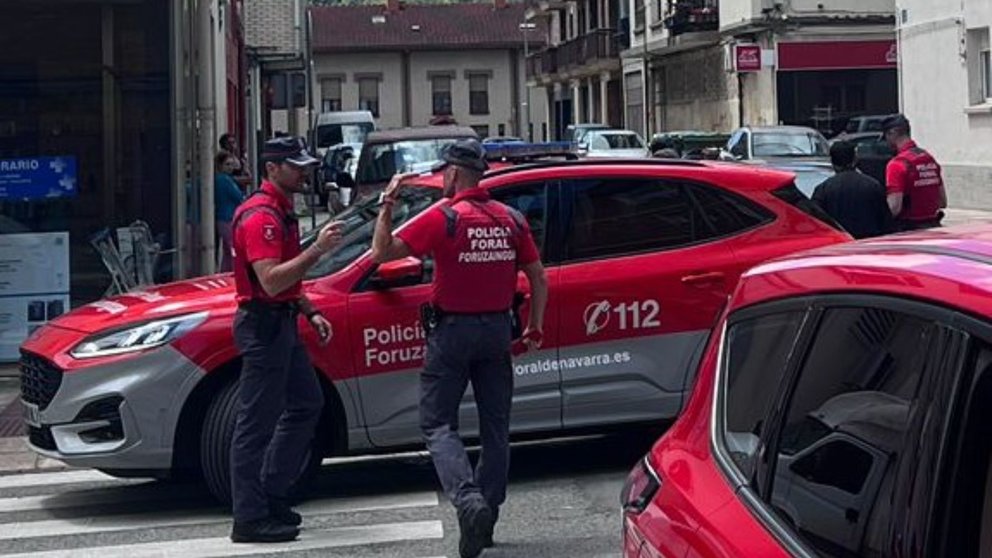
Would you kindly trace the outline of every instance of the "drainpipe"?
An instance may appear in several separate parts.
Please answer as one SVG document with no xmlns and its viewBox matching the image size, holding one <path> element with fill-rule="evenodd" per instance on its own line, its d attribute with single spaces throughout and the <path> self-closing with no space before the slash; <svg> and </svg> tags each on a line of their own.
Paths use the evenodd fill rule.
<svg viewBox="0 0 992 558">
<path fill-rule="evenodd" d="M 200 201 L 200 275 L 214 274 L 216 261 L 214 209 L 214 174 L 213 161 L 215 138 L 214 59 L 212 44 L 213 31 L 212 0 L 198 0 L 197 9 L 197 82 L 198 146 L 198 169 Z"/>
<path fill-rule="evenodd" d="M 170 17 L 170 79 L 172 93 L 170 103 L 172 142 L 172 151 L 171 168 L 173 195 L 173 213 L 172 232 L 173 246 L 176 250 L 172 259 L 175 279 L 185 278 L 188 270 L 186 252 L 188 245 L 186 218 L 186 210 L 187 198 L 186 194 L 185 141 L 187 101 L 184 94 L 184 75 L 181 62 L 184 58 L 185 43 L 183 39 L 185 26 L 183 3 L 173 2 Z"/>
</svg>

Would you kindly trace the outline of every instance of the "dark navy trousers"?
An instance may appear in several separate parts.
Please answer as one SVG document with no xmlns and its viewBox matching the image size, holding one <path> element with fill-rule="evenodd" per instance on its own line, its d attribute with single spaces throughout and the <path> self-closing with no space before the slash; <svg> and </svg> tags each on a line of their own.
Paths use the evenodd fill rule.
<svg viewBox="0 0 992 558">
<path fill-rule="evenodd" d="M 510 317 L 507 313 L 470 315 L 446 315 L 429 335 L 425 365 L 420 384 L 420 404 L 421 428 L 445 494 L 458 510 L 481 497 L 495 511 L 505 501 L 510 460 L 509 429 L 513 384 Z M 474 471 L 459 434 L 459 407 L 470 381 L 478 409 L 482 450 Z"/>
<path fill-rule="evenodd" d="M 302 472 L 324 404 L 320 383 L 298 334 L 296 312 L 285 308 L 260 306 L 238 309 L 234 323 L 235 343 L 242 356 L 243 362 L 238 391 L 236 424 L 232 440 L 231 459 L 232 495 L 234 520 L 238 522 L 258 520 L 269 516 L 269 499 L 286 499 L 290 488 Z"/>
</svg>

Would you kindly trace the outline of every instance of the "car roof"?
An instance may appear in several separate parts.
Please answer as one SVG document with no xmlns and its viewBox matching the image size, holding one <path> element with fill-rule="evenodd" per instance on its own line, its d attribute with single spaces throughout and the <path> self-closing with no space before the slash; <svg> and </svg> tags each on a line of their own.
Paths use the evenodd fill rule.
<svg viewBox="0 0 992 558">
<path fill-rule="evenodd" d="M 485 188 L 502 186 L 509 182 L 533 180 L 546 180 L 552 178 L 586 178 L 600 173 L 604 175 L 625 174 L 655 175 L 707 182 L 735 191 L 768 191 L 793 183 L 795 174 L 781 170 L 731 162 L 682 160 L 678 159 L 617 158 L 613 159 L 582 159 L 570 161 L 554 160 L 517 164 L 502 162 L 491 162 L 482 184 Z M 417 186 L 441 188 L 443 184 L 443 172 L 416 177 L 411 183 Z"/>
<path fill-rule="evenodd" d="M 769 133 L 780 132 L 807 133 L 811 132 L 818 133 L 815 129 L 802 126 L 794 126 L 783 125 L 779 126 L 753 126 L 745 127 L 753 133 Z"/>
<path fill-rule="evenodd" d="M 458 138 L 478 138 L 477 133 L 469 127 L 444 125 L 446 126 L 433 126 L 376 131 L 369 133 L 366 139 L 366 145 L 418 140 Z"/>
<path fill-rule="evenodd" d="M 743 275 L 732 304 L 733 309 L 781 298 L 831 293 L 871 293 L 926 300 L 939 305 L 947 306 L 992 319 L 992 221 L 901 234 L 842 244 L 792 255 L 757 266 Z"/>
</svg>

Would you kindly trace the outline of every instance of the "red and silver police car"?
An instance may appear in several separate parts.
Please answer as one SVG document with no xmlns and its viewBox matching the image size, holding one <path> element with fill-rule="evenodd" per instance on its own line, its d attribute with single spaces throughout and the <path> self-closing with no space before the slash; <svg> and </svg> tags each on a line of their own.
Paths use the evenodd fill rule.
<svg viewBox="0 0 992 558">
<path fill-rule="evenodd" d="M 512 432 L 554 435 L 573 429 L 671 419 L 678 414 L 715 320 L 743 270 L 793 251 L 850 241 L 794 187 L 790 174 L 722 163 L 642 161 L 577 161 L 518 165 L 491 171 L 482 183 L 495 197 L 526 215 L 548 270 L 550 292 L 543 349 L 516 358 Z M 229 494 L 228 455 L 234 418 L 234 386 L 240 365 L 231 332 L 235 307 L 233 278 L 222 275 L 164 285 L 83 306 L 36 332 L 22 347 L 23 393 L 33 450 L 75 466 L 94 467 L 119 476 L 166 476 L 190 472 L 203 475 L 210 490 L 223 499 Z M 301 328 L 328 402 L 312 457 L 419 446 L 417 383 L 425 346 L 417 308 L 429 298 L 433 262 L 408 259 L 375 267 L 369 253 L 378 206 L 367 200 L 340 215 L 347 224 L 342 245 L 314 266 L 305 284 L 308 296 L 332 323 L 335 336 L 328 347 L 320 347 L 309 328 Z M 441 200 L 440 176 L 434 174 L 406 191 L 393 210 L 396 228 L 403 227 Z M 471 438 L 477 429 L 472 397 L 465 398 L 461 431 Z"/>
<path fill-rule="evenodd" d="M 707 557 L 903 556 L 992 557 L 992 333 L 992 223 L 898 236 L 828 247 L 763 264 L 745 273 L 708 347 L 685 412 L 630 475 L 622 495 L 624 558 Z"/>
</svg>

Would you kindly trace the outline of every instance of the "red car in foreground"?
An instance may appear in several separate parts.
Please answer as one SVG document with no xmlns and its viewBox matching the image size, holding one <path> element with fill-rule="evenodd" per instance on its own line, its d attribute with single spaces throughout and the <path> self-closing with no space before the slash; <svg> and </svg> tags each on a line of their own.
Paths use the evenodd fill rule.
<svg viewBox="0 0 992 558">
<path fill-rule="evenodd" d="M 672 419 L 679 413 L 711 328 L 741 273 L 758 263 L 796 251 L 846 241 L 793 185 L 791 174 L 733 165 L 641 160 L 531 164 L 498 169 L 487 174 L 482 186 L 527 217 L 548 271 L 550 295 L 542 350 L 516 358 L 512 432 L 554 436 L 569 430 Z M 37 452 L 75 466 L 94 467 L 120 476 L 166 476 L 184 471 L 203 475 L 210 490 L 224 499 L 230 487 L 228 463 L 235 388 L 240 366 L 231 333 L 235 303 L 232 277 L 216 276 L 161 286 L 84 306 L 43 327 L 23 345 L 22 376 L 30 445 Z M 378 204 L 365 200 L 340 215 L 346 223 L 343 243 L 314 266 L 304 286 L 311 300 L 332 322 L 334 337 L 327 347 L 319 347 L 309 327 L 301 329 L 328 402 L 312 454 L 314 464 L 324 455 L 383 451 L 420 445 L 417 385 L 425 346 L 418 308 L 430 297 L 432 262 L 411 259 L 375 266 L 369 253 Z M 405 191 L 393 210 L 396 229 L 416 219 L 441 199 L 439 175 Z M 461 431 L 470 438 L 478 431 L 472 399 L 465 399 Z"/>
<path fill-rule="evenodd" d="M 744 274 L 704 356 L 687 409 L 631 474 L 622 494 L 624 558 L 829 556 L 834 557 L 992 557 L 992 340 L 992 223 L 890 237 L 820 249 L 761 265 Z"/>
</svg>

